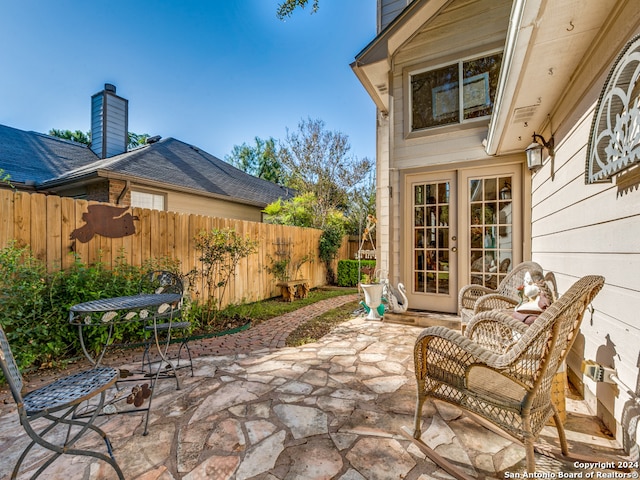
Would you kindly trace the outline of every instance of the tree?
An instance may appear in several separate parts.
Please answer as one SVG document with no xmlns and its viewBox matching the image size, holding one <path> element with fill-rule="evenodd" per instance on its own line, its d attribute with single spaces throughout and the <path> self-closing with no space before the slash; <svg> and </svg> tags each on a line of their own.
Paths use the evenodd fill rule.
<svg viewBox="0 0 640 480">
<path fill-rule="evenodd" d="M 279 224 L 311 228 L 316 227 L 317 220 L 314 216 L 314 207 L 316 200 L 314 193 L 306 193 L 295 197 L 286 201 L 279 199 L 266 206 L 264 210 L 266 223 Z"/>
<path fill-rule="evenodd" d="M 146 133 L 144 134 L 137 134 L 133 132 L 128 132 L 128 142 L 127 149 L 130 150 L 139 146 L 146 144 L 146 140 L 150 135 Z"/>
<path fill-rule="evenodd" d="M 280 162 L 286 171 L 286 185 L 302 194 L 311 193 L 315 196 L 314 217 L 319 224 L 314 226 L 322 228 L 329 212 L 336 210 L 346 214 L 352 201 L 352 195 L 356 193 L 356 189 L 369 176 L 373 166 L 372 162 L 366 158 L 360 160 L 349 155 L 350 146 L 346 135 L 336 131 L 326 131 L 324 121 L 307 119 L 299 123 L 297 132 L 291 134 L 287 131 L 286 140 L 279 153 Z"/>
<path fill-rule="evenodd" d="M 75 131 L 58 129 L 51 129 L 48 133 L 49 135 L 64 139 L 70 140 L 87 145 L 91 145 L 91 131 L 85 133 L 80 130 Z M 147 139 L 151 135 L 147 134 L 137 134 L 133 132 L 128 132 L 128 142 L 127 149 L 130 150 L 134 148 L 145 144 Z"/>
<path fill-rule="evenodd" d="M 282 20 L 292 15 L 296 8 L 300 7 L 304 9 L 308 2 L 308 0 L 285 0 L 283 3 L 279 4 L 276 14 L 278 19 Z M 319 0 L 314 0 L 312 6 L 312 13 L 317 12 L 319 7 Z"/>
<path fill-rule="evenodd" d="M 350 201 L 346 215 L 346 223 L 345 225 L 346 233 L 350 235 L 361 235 L 365 227 L 366 221 L 369 215 L 376 216 L 376 187 L 375 176 L 371 174 L 370 178 L 354 188 L 353 192 L 350 197 Z"/>
<path fill-rule="evenodd" d="M 80 143 L 84 144 L 89 145 L 91 141 L 91 132 L 87 132 L 85 133 L 80 130 L 72 131 L 71 130 L 51 129 L 48 133 L 49 135 L 64 139 L 71 140 Z"/>
<path fill-rule="evenodd" d="M 250 146 L 245 143 L 239 146 L 234 146 L 231 154 L 225 157 L 225 161 L 233 165 L 243 171 L 249 174 L 277 184 L 284 184 L 284 175 L 282 167 L 278 158 L 276 140 L 271 137 L 267 140 L 263 140 L 255 136 L 255 146 Z"/>
</svg>

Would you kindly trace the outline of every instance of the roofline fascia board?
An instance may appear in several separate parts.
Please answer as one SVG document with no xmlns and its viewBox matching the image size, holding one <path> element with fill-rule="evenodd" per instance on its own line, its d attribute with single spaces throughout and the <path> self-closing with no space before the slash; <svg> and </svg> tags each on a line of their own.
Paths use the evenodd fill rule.
<svg viewBox="0 0 640 480">
<path fill-rule="evenodd" d="M 400 14 L 361 51 L 356 55 L 355 60 L 350 66 L 378 109 L 382 112 L 388 112 L 390 107 L 380 95 L 377 88 L 373 84 L 367 67 L 383 62 L 387 62 L 387 70 L 391 70 L 391 61 L 397 50 L 416 34 L 419 29 L 432 18 L 445 6 L 453 0 L 414 0 L 406 6 Z M 389 79 L 384 81 L 389 85 Z"/>
<path fill-rule="evenodd" d="M 537 24 L 537 17 L 543 0 L 514 0 L 510 18 L 503 56 L 502 66 L 493 113 L 489 126 L 485 150 L 488 155 L 492 156 L 497 155 L 502 138 L 502 133 L 508 121 L 514 99 L 528 52 L 528 46 Z"/>
</svg>

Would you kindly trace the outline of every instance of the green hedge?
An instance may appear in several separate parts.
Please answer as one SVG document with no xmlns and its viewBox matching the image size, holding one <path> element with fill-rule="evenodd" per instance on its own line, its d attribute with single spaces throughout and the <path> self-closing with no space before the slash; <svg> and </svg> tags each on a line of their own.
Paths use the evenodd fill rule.
<svg viewBox="0 0 640 480">
<path fill-rule="evenodd" d="M 360 264 L 360 279 L 362 276 L 362 269 L 364 268 L 370 270 L 374 270 L 376 264 L 375 260 L 340 260 L 338 263 L 338 278 L 337 280 L 338 286 L 345 287 L 354 287 L 358 285 L 359 276 L 358 267 Z"/>
</svg>

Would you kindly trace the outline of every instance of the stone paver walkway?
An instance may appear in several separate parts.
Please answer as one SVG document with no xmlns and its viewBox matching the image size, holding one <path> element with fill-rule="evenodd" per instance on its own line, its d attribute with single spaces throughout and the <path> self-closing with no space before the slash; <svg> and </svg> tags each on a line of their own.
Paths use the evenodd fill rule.
<svg viewBox="0 0 640 480">
<path fill-rule="evenodd" d="M 142 436 L 144 415 L 137 413 L 101 417 L 99 422 L 112 439 L 115 455 L 128 480 L 258 479 L 263 480 L 333 479 L 346 480 L 423 480 L 452 478 L 430 461 L 401 432 L 403 426 L 412 426 L 415 401 L 415 382 L 413 370 L 413 344 L 422 328 L 366 320 L 361 316 L 344 323 L 316 343 L 294 348 L 282 348 L 283 337 L 298 323 L 354 298 L 344 297 L 321 302 L 229 337 L 205 340 L 196 344 L 195 377 L 181 369 L 183 388 L 177 392 L 174 380 L 159 381 L 154 397 L 148 436 Z M 439 453 L 451 459 L 475 479 L 501 479 L 523 471 L 524 449 L 472 422 L 457 409 L 438 402 L 425 405 L 423 439 Z M 13 402 L 0 405 L 0 478 L 8 478 L 14 463 L 28 441 L 18 421 Z M 109 479 L 115 476 L 108 466 L 91 458 L 65 457 L 56 461 L 41 478 L 54 479 Z M 569 432 L 571 447 L 596 458 L 617 453 L 614 443 L 596 430 L 581 430 L 576 438 Z M 585 472 L 576 468 L 540 457 L 541 470 L 552 472 Z M 43 454 L 37 450 L 25 468 L 33 471 Z M 89 437 L 83 443 L 100 448 L 101 439 Z M 545 440 L 554 442 L 554 428 L 544 432 Z"/>
</svg>

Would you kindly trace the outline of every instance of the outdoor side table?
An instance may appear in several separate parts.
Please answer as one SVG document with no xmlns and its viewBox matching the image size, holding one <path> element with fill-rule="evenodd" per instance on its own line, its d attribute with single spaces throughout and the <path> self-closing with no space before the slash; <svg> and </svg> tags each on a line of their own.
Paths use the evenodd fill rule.
<svg viewBox="0 0 640 480">
<path fill-rule="evenodd" d="M 180 380 L 173 362 L 166 356 L 170 341 L 170 335 L 168 335 L 165 343 L 161 343 L 158 336 L 157 317 L 163 315 L 163 323 L 167 322 L 166 314 L 179 311 L 181 307 L 182 295 L 175 293 L 162 293 L 160 294 L 144 294 L 95 300 L 71 306 L 69 317 L 70 324 L 78 326 L 79 339 L 84 353 L 93 366 L 99 366 L 112 339 L 115 325 L 119 323 L 136 322 L 141 323 L 141 330 L 149 323 L 153 324 L 154 341 L 161 359 L 155 372 L 149 372 L 149 385 L 145 384 L 141 386 L 137 385 L 132 389 L 131 397 L 135 407 L 141 407 L 142 402 L 148 398 L 148 406 L 126 412 L 147 411 L 143 435 L 148 434 L 148 424 L 154 388 L 159 379 L 164 363 L 176 379 L 176 389 L 181 389 Z M 108 330 L 107 337 L 101 350 L 95 357 L 87 350 L 84 338 L 84 329 L 99 326 L 106 326 Z M 139 380 L 126 378 L 119 381 L 123 382 L 133 382 Z M 171 322 L 169 317 L 169 332 Z"/>
</svg>

